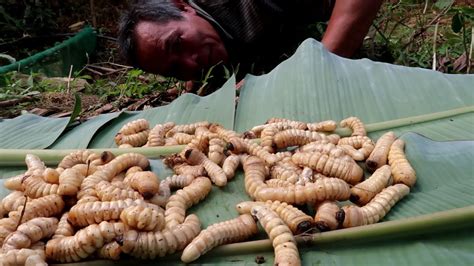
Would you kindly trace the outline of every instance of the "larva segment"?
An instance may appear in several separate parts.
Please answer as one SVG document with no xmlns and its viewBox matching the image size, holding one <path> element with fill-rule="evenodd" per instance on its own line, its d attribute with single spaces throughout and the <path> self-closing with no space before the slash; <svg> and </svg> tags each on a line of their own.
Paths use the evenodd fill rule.
<svg viewBox="0 0 474 266">
<path fill-rule="evenodd" d="M 334 157 L 341 157 L 345 155 L 346 155 L 346 151 L 332 143 L 324 141 L 322 142 L 316 141 L 305 145 L 298 149 L 298 152 L 319 152 L 326 155 Z"/>
<path fill-rule="evenodd" d="M 119 146 L 124 144 L 128 144 L 132 146 L 133 147 L 139 147 L 144 145 L 147 143 L 150 131 L 149 129 L 133 134 L 129 135 L 127 135 L 120 133 L 117 134 L 114 139 L 116 144 Z M 124 147 L 123 145 L 122 148 Z"/>
<path fill-rule="evenodd" d="M 225 158 L 224 152 L 226 145 L 226 143 L 222 140 L 218 138 L 214 138 L 209 141 L 209 147 L 208 158 L 216 164 L 221 166 L 221 164 Z"/>
<path fill-rule="evenodd" d="M 262 158 L 266 163 L 270 165 L 274 165 L 279 159 L 275 154 L 270 153 L 263 147 L 252 141 L 248 139 L 236 138 L 232 138 L 229 142 L 227 146 L 228 150 L 232 152 L 237 154 L 246 153 Z"/>
<path fill-rule="evenodd" d="M 44 257 L 44 255 L 42 258 L 42 256 L 38 254 L 34 254 L 34 255 L 28 257 L 25 262 L 25 266 L 46 266 L 49 265 L 45 262 Z"/>
<path fill-rule="evenodd" d="M 124 135 L 130 135 L 138 133 L 143 131 L 149 129 L 149 124 L 147 120 L 145 119 L 139 119 L 132 121 L 125 124 L 118 132 Z"/>
<path fill-rule="evenodd" d="M 122 211 L 126 208 L 132 206 L 143 204 L 145 204 L 145 202 L 141 200 L 137 200 L 125 199 L 127 200 L 122 200 L 103 202 L 98 201 L 92 202 L 79 203 L 74 206 L 70 209 L 69 214 L 68 220 L 73 226 L 80 227 L 84 227 L 88 225 L 93 224 L 99 223 L 103 221 L 118 220 Z"/>
<path fill-rule="evenodd" d="M 315 205 L 316 213 L 314 220 L 317 228 L 322 232 L 330 230 L 334 230 L 338 228 L 340 224 L 344 221 L 344 212 L 340 212 L 340 208 L 335 201 L 324 201 L 319 203 Z"/>
<path fill-rule="evenodd" d="M 5 238 L 13 232 L 14 232 L 18 224 L 19 215 L 16 219 L 11 217 L 0 219 L 0 247 L 2 246 L 5 239 Z"/>
<path fill-rule="evenodd" d="M 141 171 L 127 174 L 123 182 L 139 192 L 145 199 L 149 199 L 154 195 L 159 192 L 159 177 L 151 171 Z"/>
<path fill-rule="evenodd" d="M 299 205 L 307 203 L 313 203 L 328 200 L 345 200 L 349 199 L 350 193 L 349 185 L 344 181 L 338 178 L 321 178 L 312 183 L 308 183 L 303 186 L 297 185 L 293 185 L 286 187 L 276 187 L 278 188 L 265 187 L 261 188 L 255 196 L 258 201 L 266 201 L 268 200 L 285 202 L 289 204 L 295 204 Z"/>
<path fill-rule="evenodd" d="M 302 169 L 296 165 L 292 162 L 291 158 L 287 159 L 285 159 L 277 163 L 271 168 L 270 173 L 272 177 L 273 178 L 287 181 L 292 184 L 296 183 L 300 174 L 301 174 Z"/>
<path fill-rule="evenodd" d="M 101 201 L 109 201 L 120 200 L 131 199 L 135 200 L 139 199 L 143 199 L 143 197 L 136 191 L 132 189 L 128 188 L 121 188 L 115 185 L 112 185 L 110 182 L 106 181 L 100 181 L 95 187 L 96 192 L 98 197 Z"/>
<path fill-rule="evenodd" d="M 178 190 L 175 194 L 170 197 L 166 206 L 165 214 L 166 228 L 172 228 L 183 222 L 185 218 L 186 210 L 193 205 L 204 199 L 209 193 L 211 191 L 212 185 L 208 178 L 202 177 L 198 177 L 192 181 L 190 185 Z"/>
<path fill-rule="evenodd" d="M 264 147 L 268 152 L 272 152 L 274 151 L 273 146 L 273 139 L 274 135 L 278 133 L 280 130 L 279 128 L 275 126 L 269 125 L 270 126 L 266 126 L 261 132 L 261 134 L 260 136 L 261 140 L 260 145 Z"/>
<path fill-rule="evenodd" d="M 252 216 L 248 214 L 244 214 L 232 220 L 225 221 L 211 225 L 204 230 L 201 231 L 197 237 L 193 239 L 191 243 L 187 245 L 182 254 L 181 259 L 184 263 L 189 263 L 196 260 L 201 256 L 217 246 L 230 243 L 240 242 L 245 240 L 257 233 L 258 229 L 256 224 Z"/>
<path fill-rule="evenodd" d="M 384 217 L 396 203 L 409 193 L 410 189 L 409 187 L 403 184 L 397 184 L 387 187 L 374 197 L 369 203 L 362 207 L 352 206 L 346 206 L 342 207 L 343 212 L 344 210 L 345 216 L 343 226 L 344 228 L 364 225 L 376 223 Z"/>
<path fill-rule="evenodd" d="M 27 170 L 28 169 L 26 174 L 33 175 L 39 175 L 41 176 L 46 168 L 46 167 L 43 162 L 42 162 L 38 156 L 31 154 L 27 154 L 25 157 L 25 162 L 27 166 Z"/>
<path fill-rule="evenodd" d="M 65 212 L 61 217 L 58 223 L 58 224 L 57 228 L 52 237 L 53 239 L 57 238 L 66 237 L 74 235 L 75 231 L 72 225 L 69 223 L 68 218 L 68 212 Z"/>
<path fill-rule="evenodd" d="M 55 231 L 57 226 L 58 222 L 57 218 L 49 218 L 41 217 L 32 219 L 18 226 L 17 230 L 8 236 L 4 241 L 2 248 L 3 252 L 4 251 L 31 247 L 30 246 L 34 243 L 44 238 L 51 237 Z"/>
<path fill-rule="evenodd" d="M 154 126 L 151 130 L 148 135 L 147 144 L 146 142 L 145 146 L 151 146 L 149 147 L 157 146 L 161 146 L 165 145 L 165 136 L 168 131 L 172 129 L 175 125 L 173 122 L 168 122 L 164 124 L 158 124 Z"/>
<path fill-rule="evenodd" d="M 266 121 L 266 124 L 283 123 L 284 123 L 291 127 L 292 128 L 296 129 L 300 129 L 304 130 L 307 129 L 307 124 L 303 122 L 299 121 L 292 120 L 284 118 L 278 118 L 274 117 L 269 119 Z"/>
<path fill-rule="evenodd" d="M 18 175 L 5 179 L 3 184 L 5 188 L 9 189 L 10 190 L 23 191 L 22 184 L 22 182 L 25 176 L 25 174 L 22 174 Z"/>
<path fill-rule="evenodd" d="M 215 133 L 217 134 L 220 139 L 222 139 L 227 142 L 234 138 L 240 138 L 241 136 L 242 135 L 232 130 L 228 130 L 217 124 L 211 124 L 209 128 L 210 132 Z"/>
<path fill-rule="evenodd" d="M 294 184 L 285 180 L 279 179 L 270 179 L 266 181 L 267 186 L 272 188 L 281 187 L 286 187 Z"/>
<path fill-rule="evenodd" d="M 340 122 L 340 126 L 343 127 L 347 127 L 351 129 L 352 131 L 351 137 L 352 136 L 365 136 L 367 135 L 366 131 L 365 126 L 361 120 L 359 118 L 355 117 L 348 117 Z"/>
<path fill-rule="evenodd" d="M 89 176 L 84 179 L 81 185 L 81 190 L 78 196 L 79 200 L 86 196 L 95 197 L 96 195 L 95 186 L 100 182 L 104 180 L 109 181 L 118 174 L 123 171 L 133 166 L 138 166 L 143 169 L 145 169 L 149 166 L 149 162 L 147 158 L 143 155 L 135 153 L 126 153 L 118 156 L 111 161 L 93 174 Z"/>
<path fill-rule="evenodd" d="M 303 169 L 298 177 L 298 179 L 295 184 L 298 185 L 305 185 L 306 183 L 310 183 L 314 182 L 313 177 L 313 171 L 312 169 L 308 167 L 304 167 L 304 169 Z"/>
<path fill-rule="evenodd" d="M 373 142 L 369 137 L 365 136 L 353 136 L 351 137 L 341 138 L 338 142 L 338 146 L 350 145 L 351 146 L 359 151 L 364 155 L 364 159 L 368 157 L 373 150 L 375 146 Z"/>
<path fill-rule="evenodd" d="M 155 232 L 140 232 L 133 230 L 128 230 L 124 235 L 121 247 L 123 252 L 131 255 L 131 256 L 143 259 L 153 259 L 157 257 L 162 257 L 168 254 L 172 254 L 185 248 L 199 233 L 201 229 L 199 220 L 197 216 L 192 214 L 187 217 L 183 223 L 173 228 Z"/>
<path fill-rule="evenodd" d="M 193 135 L 188 134 L 186 133 L 178 132 L 174 134 L 172 138 L 176 140 L 177 145 L 182 145 L 190 143 L 195 136 Z"/>
<path fill-rule="evenodd" d="M 277 201 L 255 202 L 245 201 L 247 202 L 242 202 L 236 205 L 236 208 L 239 214 L 251 213 L 251 209 L 255 206 L 260 205 L 265 206 L 269 208 L 275 212 L 285 223 L 290 229 L 293 234 L 300 234 L 306 232 L 312 228 L 313 224 L 313 218 L 296 208 L 284 202 Z"/>
<path fill-rule="evenodd" d="M 235 171 L 236 171 L 240 164 L 240 156 L 238 155 L 232 154 L 226 158 L 223 163 L 222 168 L 228 180 L 232 179 L 235 175 Z"/>
<path fill-rule="evenodd" d="M 331 120 L 328 120 L 319 122 L 312 123 L 308 123 L 307 126 L 308 130 L 311 131 L 316 131 L 331 132 L 335 130 L 337 126 L 337 124 L 335 121 Z"/>
<path fill-rule="evenodd" d="M 59 168 L 65 169 L 70 168 L 77 164 L 86 164 L 100 157 L 100 155 L 95 153 L 88 150 L 78 150 L 80 151 L 73 152 L 65 156 L 58 165 L 58 169 Z"/>
<path fill-rule="evenodd" d="M 376 170 L 371 177 L 360 183 L 351 188 L 351 195 L 350 200 L 360 206 L 367 204 L 371 199 L 389 185 L 390 180 L 391 176 L 391 169 L 389 165 L 384 165 Z"/>
<path fill-rule="evenodd" d="M 173 175 L 164 179 L 164 181 L 160 184 L 163 184 L 163 182 L 167 182 L 170 189 L 180 189 L 185 187 L 191 184 L 191 183 L 195 178 L 194 176 L 188 175 Z"/>
<path fill-rule="evenodd" d="M 164 146 L 168 146 L 179 145 L 178 141 L 173 137 L 169 137 L 171 138 L 167 138 L 166 137 Z"/>
<path fill-rule="evenodd" d="M 171 195 L 170 182 L 166 180 L 162 180 L 160 184 L 159 189 L 159 193 L 156 194 L 151 198 L 146 201 L 153 204 L 164 208 L 166 205 Z"/>
<path fill-rule="evenodd" d="M 23 181 L 23 182 L 22 186 L 25 194 L 26 195 L 31 198 L 39 198 L 47 195 L 56 194 L 58 193 L 58 189 L 59 185 L 55 184 L 52 184 L 45 182 L 41 175 L 27 175 Z"/>
<path fill-rule="evenodd" d="M 173 168 L 174 172 L 178 175 L 188 175 L 194 177 L 201 176 L 205 176 L 208 174 L 207 173 L 202 165 L 189 165 L 185 163 L 181 164 L 180 164 L 173 166 Z"/>
<path fill-rule="evenodd" d="M 245 188 L 248 195 L 254 199 L 257 197 L 257 193 L 262 189 L 268 187 L 265 183 L 266 172 L 265 165 L 264 161 L 258 157 L 254 156 L 249 156 L 241 158 L 245 176 L 244 178 Z"/>
<path fill-rule="evenodd" d="M 389 131 L 382 135 L 377 141 L 373 150 L 369 156 L 366 161 L 366 165 L 367 167 L 370 171 L 374 171 L 380 167 L 386 164 L 387 164 L 387 159 L 390 147 L 395 140 L 396 138 L 395 134 L 391 131 Z"/>
<path fill-rule="evenodd" d="M 200 127 L 208 128 L 210 125 L 211 124 L 207 121 L 200 121 L 202 122 L 198 122 L 190 124 L 177 125 L 168 132 L 167 131 L 166 137 L 170 137 L 174 136 L 179 133 L 194 134 L 196 129 Z"/>
<path fill-rule="evenodd" d="M 10 212 L 18 209 L 18 207 L 23 205 L 26 199 L 22 191 L 13 191 L 0 201 L 0 218 L 1 218 Z"/>
<path fill-rule="evenodd" d="M 5 266 L 13 266 L 26 265 L 26 263 L 28 259 L 33 257 L 33 259 L 30 259 L 28 263 L 38 262 L 38 258 L 35 256 L 39 256 L 40 260 L 41 258 L 44 263 L 45 258 L 45 254 L 43 250 L 23 249 L 17 249 L 13 250 L 10 250 L 4 253 L 0 253 L 0 265 Z M 32 264 L 36 266 L 46 265 L 48 264 Z"/>
<path fill-rule="evenodd" d="M 59 172 L 54 169 L 50 168 L 46 168 L 43 172 L 43 179 L 47 182 L 51 184 L 58 184 L 59 182 Z"/>
<path fill-rule="evenodd" d="M 185 151 L 185 157 L 188 163 L 192 165 L 202 165 L 208 174 L 210 178 L 214 184 L 220 187 L 227 185 L 227 177 L 221 167 L 210 160 L 201 152 L 195 149 L 190 149 Z"/>
<path fill-rule="evenodd" d="M 161 230 L 165 227 L 165 222 L 163 210 L 160 208 L 152 208 L 148 206 L 142 205 L 134 205 L 136 206 L 131 206 L 123 210 L 120 215 L 120 220 L 126 225 L 132 228 L 145 231 L 152 231 Z"/>
<path fill-rule="evenodd" d="M 65 169 L 60 175 L 59 178 L 58 195 L 74 196 L 77 194 L 85 177 L 85 175 L 75 168 L 76 166 L 72 167 L 74 168 L 69 168 Z"/>
<path fill-rule="evenodd" d="M 340 158 L 330 157 L 327 155 L 316 152 L 312 153 L 295 153 L 292 157 L 292 161 L 297 165 L 303 167 L 308 167 L 314 170 L 327 176 L 331 176 L 339 178 L 351 184 L 357 184 L 362 180 L 363 176 L 363 170 L 354 162 L 349 162 Z"/>
<path fill-rule="evenodd" d="M 287 130 L 281 131 L 275 134 L 273 138 L 274 145 L 280 149 L 289 147 L 294 146 L 301 146 L 307 144 L 311 142 L 323 140 L 327 139 L 326 135 L 315 132 L 295 129 L 289 129 Z"/>
<path fill-rule="evenodd" d="M 58 194 L 54 194 L 31 200 L 27 202 L 26 205 L 25 211 L 23 215 L 22 222 L 25 222 L 37 217 L 47 217 L 56 216 L 60 214 L 64 207 L 64 202 L 62 198 Z M 9 216 L 17 221 L 19 218 L 23 209 L 23 206 L 20 206 L 16 211 L 10 212 Z"/>
<path fill-rule="evenodd" d="M 365 156 L 364 152 L 360 151 L 349 145 L 340 145 L 336 146 L 339 147 L 341 149 L 354 160 L 357 161 L 362 161 L 364 160 L 366 156 Z"/>
<path fill-rule="evenodd" d="M 204 134 L 203 134 L 195 137 L 190 143 L 186 145 L 181 154 L 182 158 L 183 156 L 185 151 L 189 149 L 195 149 L 200 151 L 205 154 L 207 154 L 209 149 L 209 136 Z"/>
<path fill-rule="evenodd" d="M 254 206 L 251 211 L 252 215 L 256 217 L 262 226 L 272 242 L 273 248 L 274 246 L 275 256 L 274 265 L 301 265 L 300 259 L 295 239 L 291 231 L 281 218 L 276 213 L 266 206 Z"/>
<path fill-rule="evenodd" d="M 411 187 L 415 184 L 416 180 L 416 173 L 415 171 L 406 158 L 404 151 L 404 146 L 405 144 L 403 140 L 397 139 L 392 144 L 388 155 L 389 165 L 391 166 L 394 183 L 402 183 L 406 185 Z"/>
<path fill-rule="evenodd" d="M 59 238 L 53 239 L 47 242 L 45 251 L 46 257 L 50 260 L 62 262 L 74 262 L 88 257 L 99 249 L 103 247 L 105 243 L 110 242 L 116 238 L 120 238 L 123 236 L 125 229 L 124 223 L 116 223 L 102 222 L 99 224 L 92 224 L 80 230 L 73 236 Z"/>
<path fill-rule="evenodd" d="M 114 260 L 118 260 L 120 259 L 121 249 L 120 245 L 115 241 L 114 241 L 104 245 L 104 246 L 97 251 L 97 257 L 103 259 Z"/>
</svg>

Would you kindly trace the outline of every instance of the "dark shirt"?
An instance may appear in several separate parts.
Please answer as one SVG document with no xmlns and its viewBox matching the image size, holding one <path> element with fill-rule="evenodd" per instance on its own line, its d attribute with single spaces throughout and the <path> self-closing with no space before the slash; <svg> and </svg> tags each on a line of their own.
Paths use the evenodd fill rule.
<svg viewBox="0 0 474 266">
<path fill-rule="evenodd" d="M 196 9 L 198 13 L 214 25 L 224 41 L 233 64 L 239 66 L 239 72 L 249 72 L 255 74 L 264 73 L 271 69 L 278 63 L 293 53 L 297 46 L 307 37 L 316 37 L 307 31 L 307 25 L 320 21 L 325 21 L 329 19 L 331 7 L 331 0 L 312 1 L 308 0 L 193 0 L 189 3 Z"/>
</svg>

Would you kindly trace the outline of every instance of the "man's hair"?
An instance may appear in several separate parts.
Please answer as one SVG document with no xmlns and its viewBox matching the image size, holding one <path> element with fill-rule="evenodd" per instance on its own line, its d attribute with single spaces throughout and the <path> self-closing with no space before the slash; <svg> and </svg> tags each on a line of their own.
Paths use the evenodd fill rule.
<svg viewBox="0 0 474 266">
<path fill-rule="evenodd" d="M 136 50 L 136 41 L 134 32 L 137 24 L 141 21 L 151 21 L 161 23 L 165 23 L 171 20 L 179 20 L 183 18 L 180 9 L 170 0 L 140 0 L 131 5 L 129 9 L 122 16 L 119 25 L 119 32 L 118 41 L 121 53 L 132 65 L 136 66 L 137 62 L 135 48 Z"/>
</svg>

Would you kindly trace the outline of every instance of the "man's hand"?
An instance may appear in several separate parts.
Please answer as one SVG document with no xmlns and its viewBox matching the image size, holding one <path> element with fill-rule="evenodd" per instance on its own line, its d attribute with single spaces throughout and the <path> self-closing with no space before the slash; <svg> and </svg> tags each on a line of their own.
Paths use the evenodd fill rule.
<svg viewBox="0 0 474 266">
<path fill-rule="evenodd" d="M 344 57 L 351 57 L 361 45 L 368 31 L 370 26 L 376 15 L 383 1 L 384 0 L 336 0 L 331 17 L 330 18 L 327 30 L 323 37 L 322 42 L 325 47 L 330 51 Z"/>
</svg>

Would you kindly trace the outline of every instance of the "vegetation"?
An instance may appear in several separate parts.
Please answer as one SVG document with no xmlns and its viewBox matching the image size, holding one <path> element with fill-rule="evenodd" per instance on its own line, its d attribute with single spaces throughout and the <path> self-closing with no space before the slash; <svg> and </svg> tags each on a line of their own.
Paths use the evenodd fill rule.
<svg viewBox="0 0 474 266">
<path fill-rule="evenodd" d="M 167 104 L 180 94 L 190 90 L 202 94 L 213 90 L 213 75 L 212 70 L 199 81 L 195 82 L 193 88 L 187 83 L 173 79 L 145 73 L 127 66 L 118 55 L 115 40 L 116 26 L 121 9 L 127 4 L 128 0 L 114 0 L 114 7 L 110 8 L 110 1 L 67 1 L 8 1 L 0 7 L 0 65 L 8 64 L 13 60 L 27 57 L 52 45 L 66 36 L 73 34 L 74 28 L 86 24 L 95 25 L 99 34 L 99 43 L 98 52 L 82 70 L 71 74 L 71 79 L 53 80 L 43 77 L 39 74 L 24 75 L 16 73 L 0 74 L 0 117 L 13 117 L 19 115 L 22 110 L 31 110 L 35 107 L 50 108 L 46 105 L 52 96 L 64 95 L 73 99 L 70 93 L 78 91 L 83 95 L 90 95 L 89 100 L 84 101 L 83 117 L 124 109 L 135 110 Z M 469 1 L 440 0 L 436 1 L 410 0 L 391 1 L 384 3 L 357 57 L 366 57 L 373 60 L 414 67 L 428 68 L 447 73 L 474 73 L 472 56 L 473 52 L 474 5 Z M 325 30 L 325 23 L 317 23 L 307 28 L 311 36 L 319 38 Z M 39 113 L 43 115 L 65 111 L 70 108 L 67 104 L 63 110 Z"/>
</svg>

